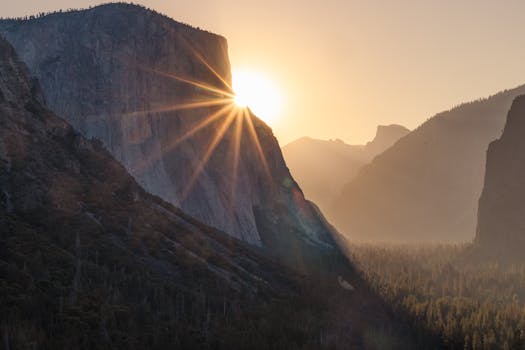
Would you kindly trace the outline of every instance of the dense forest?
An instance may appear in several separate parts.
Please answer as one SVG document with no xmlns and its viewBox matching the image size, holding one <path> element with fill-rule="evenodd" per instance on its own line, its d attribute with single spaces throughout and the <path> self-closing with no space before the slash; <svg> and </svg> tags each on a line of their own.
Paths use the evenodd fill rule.
<svg viewBox="0 0 525 350">
<path fill-rule="evenodd" d="M 297 280 L 288 286 L 294 292 L 255 297 L 247 293 L 241 295 L 233 294 L 222 285 L 204 284 L 205 266 L 197 264 L 187 272 L 186 282 L 164 278 L 146 267 L 139 269 L 133 259 L 125 254 L 112 255 L 110 237 L 100 237 L 102 250 L 88 252 L 86 248 L 95 244 L 77 239 L 67 247 L 51 242 L 48 236 L 8 216 L 4 224 L 16 230 L 17 236 L 0 232 L 0 309 L 3 345 L 5 349 L 33 348 L 50 349 L 66 348 L 89 349 L 165 349 L 169 348 L 190 349 L 420 349 L 412 340 L 412 331 L 404 325 L 396 327 L 377 306 L 369 290 L 362 287 L 350 294 L 331 280 L 319 278 Z M 67 242 L 71 241 L 64 232 L 57 232 L 60 241 Z M 191 281 L 201 283 L 201 288 L 186 288 Z M 151 254 L 160 254 L 161 247 L 151 249 Z M 358 307 L 364 311 L 365 318 L 355 312 Z M 187 244 L 194 244 L 194 238 L 188 237 Z"/>
<path fill-rule="evenodd" d="M 408 322 L 424 336 L 430 333 L 437 337 L 446 349 L 525 349 L 525 264 L 502 264 L 494 262 L 471 259 L 471 245 L 430 245 L 418 246 L 356 245 L 351 248 L 352 257 L 365 277 L 376 291 L 400 314 L 405 314 Z"/>
</svg>

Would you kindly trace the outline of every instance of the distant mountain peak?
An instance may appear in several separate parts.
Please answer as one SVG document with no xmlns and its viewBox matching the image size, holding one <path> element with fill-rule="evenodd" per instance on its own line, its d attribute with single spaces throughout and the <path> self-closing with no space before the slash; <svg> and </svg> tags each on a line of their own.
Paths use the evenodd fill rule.
<svg viewBox="0 0 525 350">
<path fill-rule="evenodd" d="M 467 241 L 474 237 L 476 225 L 476 210 L 483 183 L 485 164 L 485 152 L 489 143 L 500 135 L 505 121 L 505 116 L 514 98 L 518 95 L 525 93 L 525 85 L 498 93 L 488 98 L 469 102 L 437 114 L 403 137 L 365 166 L 355 178 L 345 186 L 344 190 L 331 209 L 336 214 L 331 218 L 338 229 L 354 239 L 365 240 L 409 242 L 418 241 Z"/>
<path fill-rule="evenodd" d="M 371 158 L 385 150 L 394 144 L 398 140 L 409 133 L 411 133 L 409 129 L 403 126 L 396 124 L 392 124 L 388 125 L 378 125 L 376 131 L 374 139 L 366 144 L 366 146 L 371 154 Z"/>
<path fill-rule="evenodd" d="M 284 146 L 283 151 L 287 163 L 307 197 L 317 203 L 326 214 L 330 215 L 330 206 L 345 184 L 352 180 L 362 167 L 376 156 L 411 131 L 400 125 L 379 125 L 374 140 L 369 142 L 365 145 L 351 145 L 338 138 L 326 140 L 315 139 L 310 137 L 302 137 Z"/>
<path fill-rule="evenodd" d="M 376 130 L 376 134 L 375 138 L 382 137 L 386 135 L 397 134 L 406 134 L 410 132 L 411 131 L 407 128 L 401 125 L 397 124 L 391 124 L 387 125 L 378 125 Z"/>
</svg>

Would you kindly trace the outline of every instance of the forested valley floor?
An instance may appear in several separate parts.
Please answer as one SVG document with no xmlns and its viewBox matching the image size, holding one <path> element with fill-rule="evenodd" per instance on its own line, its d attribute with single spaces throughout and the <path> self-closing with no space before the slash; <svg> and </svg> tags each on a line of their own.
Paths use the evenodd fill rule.
<svg viewBox="0 0 525 350">
<path fill-rule="evenodd" d="M 370 284 L 392 307 L 397 313 L 407 315 L 407 322 L 420 332 L 422 338 L 430 333 L 447 349 L 525 349 L 525 263 L 506 264 L 488 261 L 469 259 L 473 247 L 467 244 L 459 245 L 381 245 L 363 244 L 351 246 L 351 257 Z"/>
</svg>

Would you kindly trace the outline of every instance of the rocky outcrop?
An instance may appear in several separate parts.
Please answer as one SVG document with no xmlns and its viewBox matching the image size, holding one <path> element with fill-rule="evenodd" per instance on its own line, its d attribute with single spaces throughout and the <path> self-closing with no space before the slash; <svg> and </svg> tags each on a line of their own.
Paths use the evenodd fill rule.
<svg viewBox="0 0 525 350">
<path fill-rule="evenodd" d="M 477 231 L 475 243 L 486 251 L 503 258 L 513 256 L 522 258 L 525 245 L 525 184 L 523 180 L 525 176 L 525 96 L 521 95 L 515 99 L 509 111 L 506 124 L 501 138 L 491 143 L 488 147 L 485 180 L 482 194 L 479 202 Z"/>
<path fill-rule="evenodd" d="M 389 125 L 379 125 L 377 128 L 376 134 L 373 140 L 367 143 L 364 148 L 365 158 L 369 161 L 389 148 L 399 140 L 410 132 L 410 130 L 403 126 L 394 124 Z"/>
<path fill-rule="evenodd" d="M 9 20 L 0 22 L 0 30 L 13 45 L 34 76 L 40 80 L 47 104 L 87 137 L 100 139 L 108 149 L 130 172 L 146 190 L 174 204 L 205 223 L 255 245 L 282 245 L 279 239 L 286 232 L 300 242 L 328 247 L 332 245 L 331 231 L 315 207 L 305 200 L 301 191 L 288 171 L 277 142 L 270 128 L 248 111 L 244 114 L 232 109 L 229 84 L 231 80 L 226 40 L 219 36 L 178 23 L 164 16 L 134 5 L 109 4 L 87 10 L 53 14 L 36 19 L 23 21 Z"/>
<path fill-rule="evenodd" d="M 362 169 L 359 173 L 345 188 L 335 203 L 332 210 L 335 215 L 331 218 L 338 229 L 350 238 L 361 240 L 400 241 L 468 241 L 474 237 L 476 226 L 477 203 L 482 190 L 485 165 L 485 151 L 489 143 L 500 136 L 505 120 L 505 116 L 514 98 L 525 92 L 525 85 L 484 99 L 461 105 L 451 110 L 438 114 L 404 137 Z"/>
<path fill-rule="evenodd" d="M 331 217 L 332 203 L 341 192 L 344 186 L 356 176 L 359 170 L 376 156 L 391 146 L 410 131 L 403 126 L 395 125 L 384 126 L 380 125 L 373 140 L 364 145 L 349 145 L 340 140 L 321 140 L 304 137 L 285 145 L 282 149 L 283 154 L 292 174 L 303 190 L 306 197 L 319 205 L 325 215 Z"/>
</svg>

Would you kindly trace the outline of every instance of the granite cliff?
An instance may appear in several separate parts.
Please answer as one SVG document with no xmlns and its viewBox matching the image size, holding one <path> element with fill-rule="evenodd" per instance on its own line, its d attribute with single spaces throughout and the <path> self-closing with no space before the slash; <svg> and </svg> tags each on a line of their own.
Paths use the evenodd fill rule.
<svg viewBox="0 0 525 350">
<path fill-rule="evenodd" d="M 40 80 L 45 99 L 50 108 L 69 122 L 86 137 L 99 139 L 147 191 L 179 207 L 199 220 L 252 244 L 268 247 L 271 252 L 292 250 L 299 244 L 333 247 L 332 230 L 314 205 L 305 200 L 301 190 L 289 173 L 277 142 L 270 128 L 248 111 L 242 114 L 231 105 L 230 72 L 226 40 L 219 36 L 181 24 L 159 14 L 134 5 L 110 4 L 86 10 L 52 14 L 31 20 L 6 20 L 0 22 L 0 31 L 14 47 L 33 75 Z"/>
<path fill-rule="evenodd" d="M 67 123 L 46 108 L 36 82 L 29 80 L 27 68 L 18 60 L 12 47 L 0 36 L 0 295 L 0 323 L 2 327 L 2 344 L 8 349 L 31 347 L 56 348 L 164 348 L 178 344 L 184 348 L 200 347 L 209 341 L 201 339 L 206 332 L 210 335 L 230 317 L 236 305 L 250 305 L 246 300 L 257 298 L 260 306 L 283 293 L 290 293 L 298 280 L 285 269 L 257 253 L 248 246 L 195 220 L 162 200 L 145 192 L 117 161 L 96 141 L 89 141 L 79 134 Z M 197 324 L 211 317 L 215 319 L 204 329 Z M 205 300 L 206 306 L 199 305 L 198 299 Z"/>
<path fill-rule="evenodd" d="M 483 190 L 479 203 L 477 232 L 475 241 L 477 246 L 481 247 L 486 252 L 501 258 L 522 258 L 525 245 L 525 184 L 523 180 L 525 176 L 525 125 L 525 96 L 521 95 L 515 99 L 508 113 L 507 121 L 502 135 L 499 139 L 490 143 L 487 153 L 486 172 Z"/>
<path fill-rule="evenodd" d="M 369 162 L 376 156 L 380 154 L 389 148 L 393 145 L 400 139 L 406 135 L 410 133 L 410 130 L 403 126 L 395 124 L 389 125 L 380 125 L 377 127 L 376 134 L 373 140 L 367 143 L 364 148 L 365 159 Z"/>
</svg>

